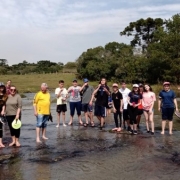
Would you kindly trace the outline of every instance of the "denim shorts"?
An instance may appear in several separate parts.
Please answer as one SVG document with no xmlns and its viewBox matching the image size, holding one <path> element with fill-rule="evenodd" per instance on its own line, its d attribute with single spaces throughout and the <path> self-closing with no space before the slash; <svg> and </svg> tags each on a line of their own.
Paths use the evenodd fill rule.
<svg viewBox="0 0 180 180">
<path fill-rule="evenodd" d="M 49 115 L 46 115 L 38 114 L 36 119 L 37 121 L 36 127 L 41 128 L 46 128 L 48 119 L 49 119 Z"/>
</svg>

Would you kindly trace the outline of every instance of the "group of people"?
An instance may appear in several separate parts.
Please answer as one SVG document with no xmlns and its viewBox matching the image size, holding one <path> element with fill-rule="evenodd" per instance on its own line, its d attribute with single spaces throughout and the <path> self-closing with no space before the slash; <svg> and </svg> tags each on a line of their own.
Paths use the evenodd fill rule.
<svg viewBox="0 0 180 180">
<path fill-rule="evenodd" d="M 12 140 L 12 141 L 9 145 L 9 146 L 13 146 L 14 145 L 18 147 L 20 146 L 19 138 L 20 136 L 20 129 L 14 129 L 12 125 L 12 123 L 15 119 L 20 121 L 21 117 L 22 101 L 21 97 L 17 92 L 16 87 L 13 85 L 11 85 L 11 81 L 9 80 L 8 80 L 6 85 L 3 84 L 5 83 L 0 82 L 0 148 L 5 146 L 2 141 L 3 133 L 3 126 L 4 122 L 3 119 L 6 118 L 9 128 Z"/>
<path fill-rule="evenodd" d="M 144 114 L 146 122 L 147 133 L 154 135 L 154 122 L 153 118 L 154 112 L 154 103 L 156 100 L 156 96 L 149 84 L 133 84 L 132 90 L 128 89 L 125 82 L 121 82 L 121 88 L 116 82 L 112 86 L 112 90 L 108 87 L 106 79 L 102 78 L 95 89 L 89 85 L 89 81 L 86 77 L 83 81 L 85 83 L 80 87 L 76 79 L 72 80 L 72 85 L 67 90 L 64 86 L 64 80 L 59 80 L 59 87 L 55 89 L 55 93 L 57 100 L 57 105 L 56 109 L 57 115 L 57 129 L 60 125 L 60 120 L 62 117 L 63 126 L 66 126 L 66 119 L 65 115 L 67 110 L 67 104 L 69 101 L 70 115 L 70 119 L 67 125 L 73 125 L 73 120 L 76 109 L 79 125 L 86 127 L 88 126 L 95 127 L 94 118 L 95 115 L 99 121 L 99 127 L 101 131 L 105 125 L 105 120 L 107 113 L 112 110 L 114 115 L 115 127 L 111 130 L 119 132 L 123 129 L 125 129 L 131 134 L 136 135 L 140 123 L 141 115 Z M 20 146 L 19 139 L 20 129 L 12 129 L 12 121 L 15 119 L 21 119 L 21 115 L 22 101 L 20 95 L 16 93 L 16 87 L 11 85 L 7 87 L 2 83 L 0 85 L 0 108 L 1 116 L 7 115 L 6 116 L 13 141 L 8 146 L 14 146 L 12 145 Z M 52 117 L 50 107 L 51 99 L 47 83 L 42 83 L 40 91 L 35 95 L 33 100 L 34 114 L 37 120 L 36 127 L 36 142 L 41 143 L 40 133 L 42 132 L 42 139 L 47 139 L 46 134 L 47 121 Z M 174 108 L 177 112 L 178 110 L 175 92 L 170 89 L 170 82 L 163 82 L 163 89 L 159 94 L 158 109 L 162 114 L 162 129 L 161 134 L 165 134 L 165 129 L 166 121 L 169 121 L 169 134 L 172 134 L 173 121 L 172 123 Z M 2 122 L 0 122 L 0 147 L 4 147 L 2 140 L 3 129 L 2 126 Z M 85 122 L 83 123 L 81 115 L 82 110 L 84 112 Z M 94 116 L 93 114 L 93 108 L 94 110 Z"/>
</svg>

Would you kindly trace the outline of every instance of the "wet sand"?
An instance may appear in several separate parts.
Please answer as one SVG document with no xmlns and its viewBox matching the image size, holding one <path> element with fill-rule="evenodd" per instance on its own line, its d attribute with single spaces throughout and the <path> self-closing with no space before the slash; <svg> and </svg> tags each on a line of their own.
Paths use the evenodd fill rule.
<svg viewBox="0 0 180 180">
<path fill-rule="evenodd" d="M 112 114 L 106 118 L 106 126 L 104 131 L 99 131 L 98 127 L 93 128 L 88 126 L 87 128 L 78 125 L 77 117 L 74 118 L 74 125 L 65 127 L 61 126 L 56 129 L 56 119 L 55 104 L 52 104 L 52 112 L 54 119 L 54 123 L 48 122 L 47 135 L 49 139 L 41 144 L 36 144 L 35 139 L 35 127 L 36 121 L 33 113 L 32 106 L 28 106 L 31 101 L 31 96 L 24 100 L 24 105 L 22 113 L 22 120 L 23 124 L 21 132 L 21 136 L 20 140 L 22 147 L 18 148 L 14 147 L 8 147 L 8 145 L 11 140 L 8 128 L 9 127 L 5 126 L 4 142 L 7 148 L 0 149 L 0 180 L 30 180 L 54 180 L 59 179 L 64 180 L 69 179 L 76 180 L 87 179 L 85 180 L 100 179 L 107 180 L 111 179 L 114 180 L 118 179 L 123 180 L 135 179 L 144 180 L 180 180 L 180 175 L 179 171 L 180 165 L 180 145 L 179 141 L 180 137 L 179 127 L 180 121 L 177 117 L 174 117 L 174 133 L 171 137 L 166 130 L 166 135 L 160 135 L 160 128 L 161 118 L 158 112 L 155 111 L 155 122 L 156 132 L 154 136 L 146 134 L 144 117 L 142 115 L 141 127 L 138 135 L 130 135 L 126 133 L 122 134 L 112 133 L 109 130 L 114 127 L 114 123 Z M 69 112 L 67 112 L 66 122 L 68 123 L 69 117 Z M 96 117 L 94 122 L 98 124 Z"/>
</svg>

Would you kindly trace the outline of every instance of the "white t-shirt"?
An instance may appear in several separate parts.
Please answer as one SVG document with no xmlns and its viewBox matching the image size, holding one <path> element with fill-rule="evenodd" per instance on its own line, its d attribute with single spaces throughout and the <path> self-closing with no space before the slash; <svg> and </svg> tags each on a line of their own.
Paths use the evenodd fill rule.
<svg viewBox="0 0 180 180">
<path fill-rule="evenodd" d="M 132 91 L 130 89 L 126 88 L 125 89 L 121 88 L 120 87 L 119 92 L 121 92 L 123 97 L 123 109 L 127 109 L 128 101 L 127 103 L 128 94 Z"/>
<path fill-rule="evenodd" d="M 67 90 L 65 89 L 67 88 L 63 88 L 63 90 L 60 95 L 57 99 L 57 105 L 67 104 L 66 98 L 68 94 Z M 59 93 L 62 89 L 58 88 L 56 88 L 55 91 L 55 95 L 58 95 Z"/>
<path fill-rule="evenodd" d="M 72 102 L 77 102 L 81 101 L 80 91 L 81 87 L 79 86 L 73 87 L 75 86 L 72 86 L 68 88 L 68 89 L 70 96 L 69 101 Z"/>
</svg>

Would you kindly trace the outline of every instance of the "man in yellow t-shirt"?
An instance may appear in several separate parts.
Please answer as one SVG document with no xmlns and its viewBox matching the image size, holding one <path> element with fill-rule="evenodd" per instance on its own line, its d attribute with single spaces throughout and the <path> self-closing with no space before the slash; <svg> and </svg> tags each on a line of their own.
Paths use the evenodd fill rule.
<svg viewBox="0 0 180 180">
<path fill-rule="evenodd" d="M 36 140 L 37 142 L 41 142 L 40 139 L 40 131 L 42 128 L 42 138 L 46 140 L 47 139 L 49 139 L 44 135 L 46 134 L 46 130 L 47 122 L 49 118 L 50 114 L 50 95 L 48 91 L 48 87 L 46 83 L 42 83 L 41 85 L 41 89 L 34 97 L 33 103 L 34 109 L 34 115 L 35 115 L 37 120 L 36 129 Z"/>
</svg>

